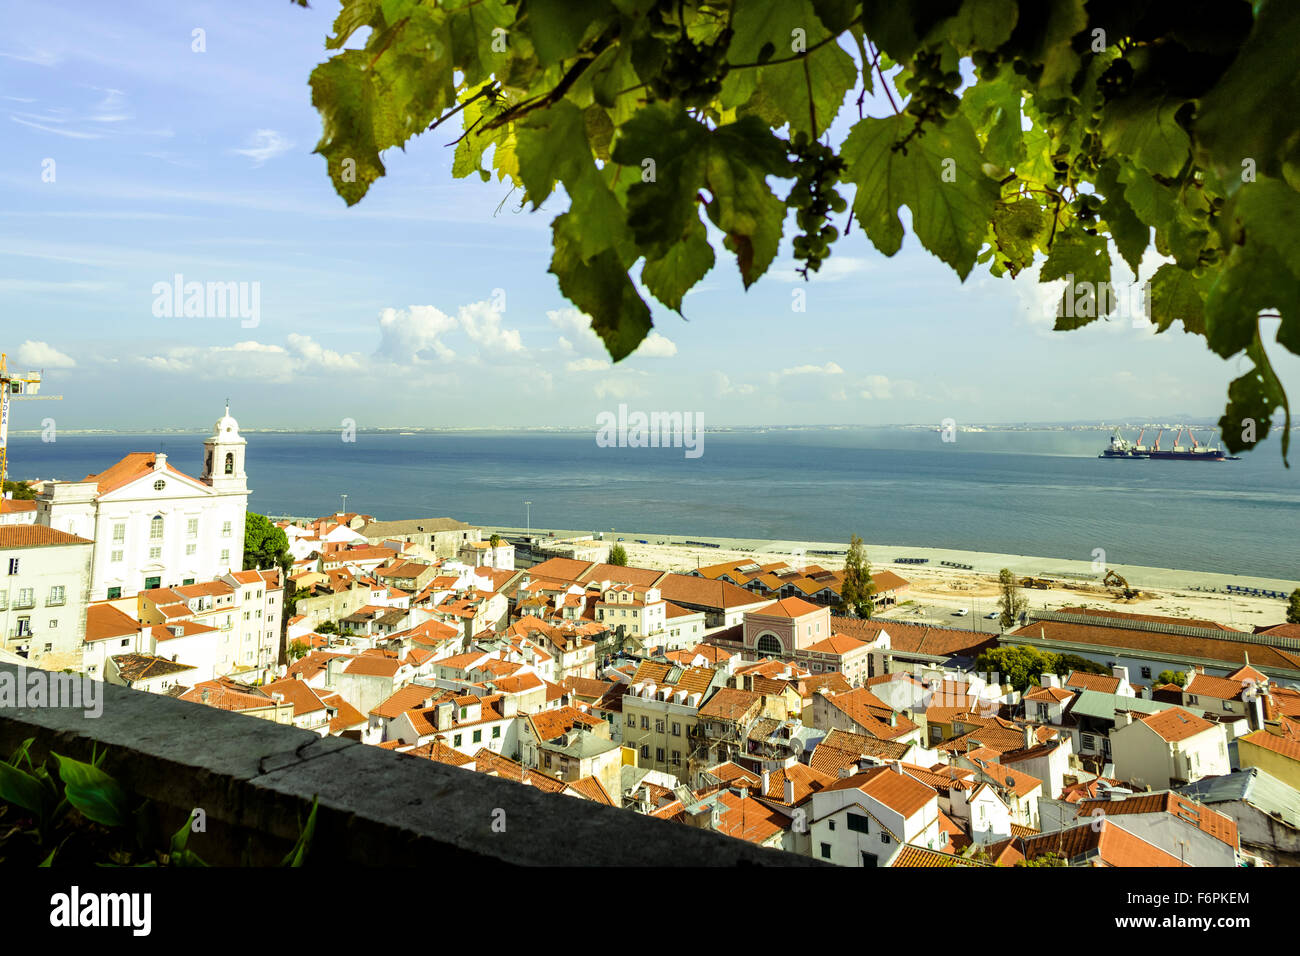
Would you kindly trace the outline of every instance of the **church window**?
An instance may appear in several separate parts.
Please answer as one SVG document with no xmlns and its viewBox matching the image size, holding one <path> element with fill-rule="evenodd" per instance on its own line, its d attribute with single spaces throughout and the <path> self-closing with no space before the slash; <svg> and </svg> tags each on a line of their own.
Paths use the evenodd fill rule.
<svg viewBox="0 0 1300 956">
<path fill-rule="evenodd" d="M 191 518 L 187 520 L 187 535 L 190 537 L 196 537 L 198 533 L 198 518 Z"/>
<path fill-rule="evenodd" d="M 155 515 L 151 520 L 151 524 L 150 535 L 151 539 L 162 539 L 164 525 L 162 516 Z"/>
<path fill-rule="evenodd" d="M 222 532 L 222 537 L 230 537 L 232 533 L 232 522 L 228 521 L 223 523 Z"/>
<path fill-rule="evenodd" d="M 225 474 L 230 475 L 234 473 L 234 457 L 233 453 L 227 453 L 225 459 L 225 465 L 224 470 Z"/>
<path fill-rule="evenodd" d="M 764 634 L 759 637 L 755 648 L 761 653 L 770 654 L 779 654 L 783 652 L 783 648 L 779 640 L 771 634 Z"/>
<path fill-rule="evenodd" d="M 166 482 L 163 480 L 158 480 L 154 482 L 153 487 L 155 491 L 161 491 L 165 488 Z"/>
</svg>

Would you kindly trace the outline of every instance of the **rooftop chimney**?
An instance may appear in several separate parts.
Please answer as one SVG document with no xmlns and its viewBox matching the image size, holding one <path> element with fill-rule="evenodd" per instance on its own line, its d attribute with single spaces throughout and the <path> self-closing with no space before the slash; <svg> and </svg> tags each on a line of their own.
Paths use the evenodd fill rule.
<svg viewBox="0 0 1300 956">
<path fill-rule="evenodd" d="M 788 805 L 793 805 L 795 795 L 793 779 L 787 774 L 784 780 L 784 803 Z"/>
<path fill-rule="evenodd" d="M 891 760 L 888 764 L 889 768 L 895 773 L 902 775 L 901 762 L 897 760 Z"/>
<path fill-rule="evenodd" d="M 764 796 L 768 791 L 770 783 L 770 773 L 768 769 L 764 769 L 762 772 L 761 785 L 761 792 Z"/>
<path fill-rule="evenodd" d="M 153 470 L 156 472 L 165 470 L 167 458 L 164 453 L 156 453 L 154 461 Z"/>
<path fill-rule="evenodd" d="M 1023 728 L 1024 734 L 1024 745 L 1025 749 L 1029 749 L 1035 745 L 1037 740 L 1035 728 L 1031 725 L 1027 725 Z"/>
</svg>

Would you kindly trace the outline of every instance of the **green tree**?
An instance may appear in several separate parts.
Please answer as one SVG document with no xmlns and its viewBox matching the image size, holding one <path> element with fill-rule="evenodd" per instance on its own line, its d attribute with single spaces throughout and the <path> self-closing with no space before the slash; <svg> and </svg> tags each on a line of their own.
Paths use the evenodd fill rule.
<svg viewBox="0 0 1300 956">
<path fill-rule="evenodd" d="M 1286 618 L 1287 623 L 1300 623 L 1300 588 L 1296 588 L 1290 596 Z"/>
<path fill-rule="evenodd" d="M 34 500 L 36 496 L 35 492 L 27 483 L 20 481 L 5 480 L 3 484 L 3 492 L 8 493 L 13 500 Z"/>
<path fill-rule="evenodd" d="M 490 547 L 495 549 L 501 545 L 502 539 L 499 534 L 494 533 L 490 536 L 489 543 Z"/>
<path fill-rule="evenodd" d="M 1017 867 L 1065 867 L 1069 865 L 1066 860 L 1061 854 L 1053 852 L 1047 852 L 1031 858 L 1022 859 L 1014 864 Z"/>
<path fill-rule="evenodd" d="M 615 543 L 611 548 L 608 561 L 609 564 L 619 566 L 627 566 L 627 554 L 621 543 Z"/>
<path fill-rule="evenodd" d="M 1181 671 L 1163 670 L 1157 677 L 1156 681 L 1157 685 L 1174 684 L 1183 687 L 1186 677 L 1185 672 Z"/>
<path fill-rule="evenodd" d="M 264 515 L 248 512 L 246 516 L 243 566 L 244 570 L 278 568 L 285 572 L 285 579 L 293 561 L 288 552 L 288 540 L 285 532 Z"/>
<path fill-rule="evenodd" d="M 1113 672 L 1104 665 L 1075 654 L 1066 653 L 1054 656 L 1053 666 L 1048 672 L 1065 675 L 1075 671 L 1087 674 L 1109 675 Z"/>
<path fill-rule="evenodd" d="M 1021 596 L 1017 580 L 1009 569 L 1004 568 L 999 573 L 999 585 L 1001 592 L 999 603 L 1000 611 L 999 622 L 1002 630 L 1010 629 L 1028 605 L 1028 601 Z"/>
<path fill-rule="evenodd" d="M 682 314 L 685 295 L 726 255 L 734 257 L 746 289 L 766 273 L 787 241 L 805 276 L 818 270 L 851 217 L 878 251 L 892 257 L 904 245 L 903 206 L 917 241 L 965 280 L 977 265 L 1012 278 L 1038 264 L 1040 281 L 1071 279 L 1057 310 L 1056 329 L 1071 331 L 1114 313 L 1121 297 L 1111 294 L 1113 249 L 1135 273 L 1151 245 L 1164 261 L 1151 278 L 1145 307 L 1158 333 L 1178 322 L 1225 360 L 1243 355 L 1250 367 L 1230 384 L 1220 428 L 1229 450 L 1248 449 L 1267 435 L 1282 407 L 1281 455 L 1288 451 L 1289 406 L 1265 348 L 1260 316 L 1279 318 L 1275 341 L 1300 354 L 1300 246 L 1293 238 L 1300 207 L 1300 81 L 1292 56 L 1300 44 L 1300 4 L 1292 0 L 1232 0 L 1192 4 L 1073 0 L 484 0 L 345 0 L 309 86 L 324 129 L 318 148 L 337 193 L 352 206 L 387 172 L 380 154 L 454 121 L 461 135 L 438 131 L 438 143 L 453 142 L 452 176 L 499 180 L 535 210 L 562 189 L 569 205 L 551 221 L 552 272 L 563 294 L 587 315 L 615 361 L 632 354 L 654 325 L 642 288 L 666 308 Z M 847 102 L 857 115 L 835 125 Z"/>
<path fill-rule="evenodd" d="M 336 635 L 340 632 L 336 621 L 325 621 L 315 627 L 314 629 L 316 633 L 324 635 Z"/>
<path fill-rule="evenodd" d="M 870 564 L 865 554 L 861 538 L 853 534 L 846 555 L 840 594 L 840 610 L 862 618 L 870 618 L 875 610 L 873 597 L 876 587 L 871 575 Z"/>
<path fill-rule="evenodd" d="M 991 648 L 982 652 L 975 662 L 975 670 L 982 673 L 991 672 L 998 674 L 1000 683 L 1009 683 L 1017 690 L 1023 692 L 1030 685 L 1037 684 L 1044 673 L 1055 673 L 1053 656 L 1026 645 Z"/>
<path fill-rule="evenodd" d="M 309 653 L 310 649 L 306 643 L 298 640 L 296 640 L 288 644 L 287 651 L 287 658 L 289 662 L 293 662 Z"/>
</svg>

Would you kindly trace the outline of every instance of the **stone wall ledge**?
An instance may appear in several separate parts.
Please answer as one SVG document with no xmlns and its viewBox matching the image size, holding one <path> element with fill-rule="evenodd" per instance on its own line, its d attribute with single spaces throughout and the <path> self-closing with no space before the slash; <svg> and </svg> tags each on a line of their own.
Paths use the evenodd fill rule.
<svg viewBox="0 0 1300 956">
<path fill-rule="evenodd" d="M 296 728 L 110 684 L 98 684 L 102 714 L 94 718 L 78 707 L 0 707 L 0 759 L 6 759 L 26 738 L 35 738 L 32 755 L 39 760 L 51 751 L 88 761 L 94 748 L 107 753 L 102 766 L 131 792 L 155 804 L 160 831 L 173 830 L 198 807 L 207 815 L 207 832 L 192 835 L 190 848 L 215 865 L 275 864 L 295 842 L 314 798 L 319 798 L 317 826 L 308 861 L 313 865 L 380 866 L 426 866 L 432 862 L 556 866 L 806 866 L 820 863 L 802 856 L 759 847 L 708 831 L 541 790 L 527 785 Z M 0 663 L 0 681 L 9 673 L 26 687 L 26 667 Z"/>
</svg>

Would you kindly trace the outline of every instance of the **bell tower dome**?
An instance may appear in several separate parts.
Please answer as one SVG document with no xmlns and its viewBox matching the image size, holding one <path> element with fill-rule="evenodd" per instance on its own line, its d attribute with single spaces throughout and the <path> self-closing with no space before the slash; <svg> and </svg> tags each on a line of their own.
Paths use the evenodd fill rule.
<svg viewBox="0 0 1300 956">
<path fill-rule="evenodd" d="M 204 440 L 204 466 L 201 479 L 218 491 L 246 492 L 247 484 L 244 463 L 246 440 L 239 434 L 238 423 L 230 414 L 228 400 L 223 417 L 214 424 L 214 434 Z"/>
</svg>

